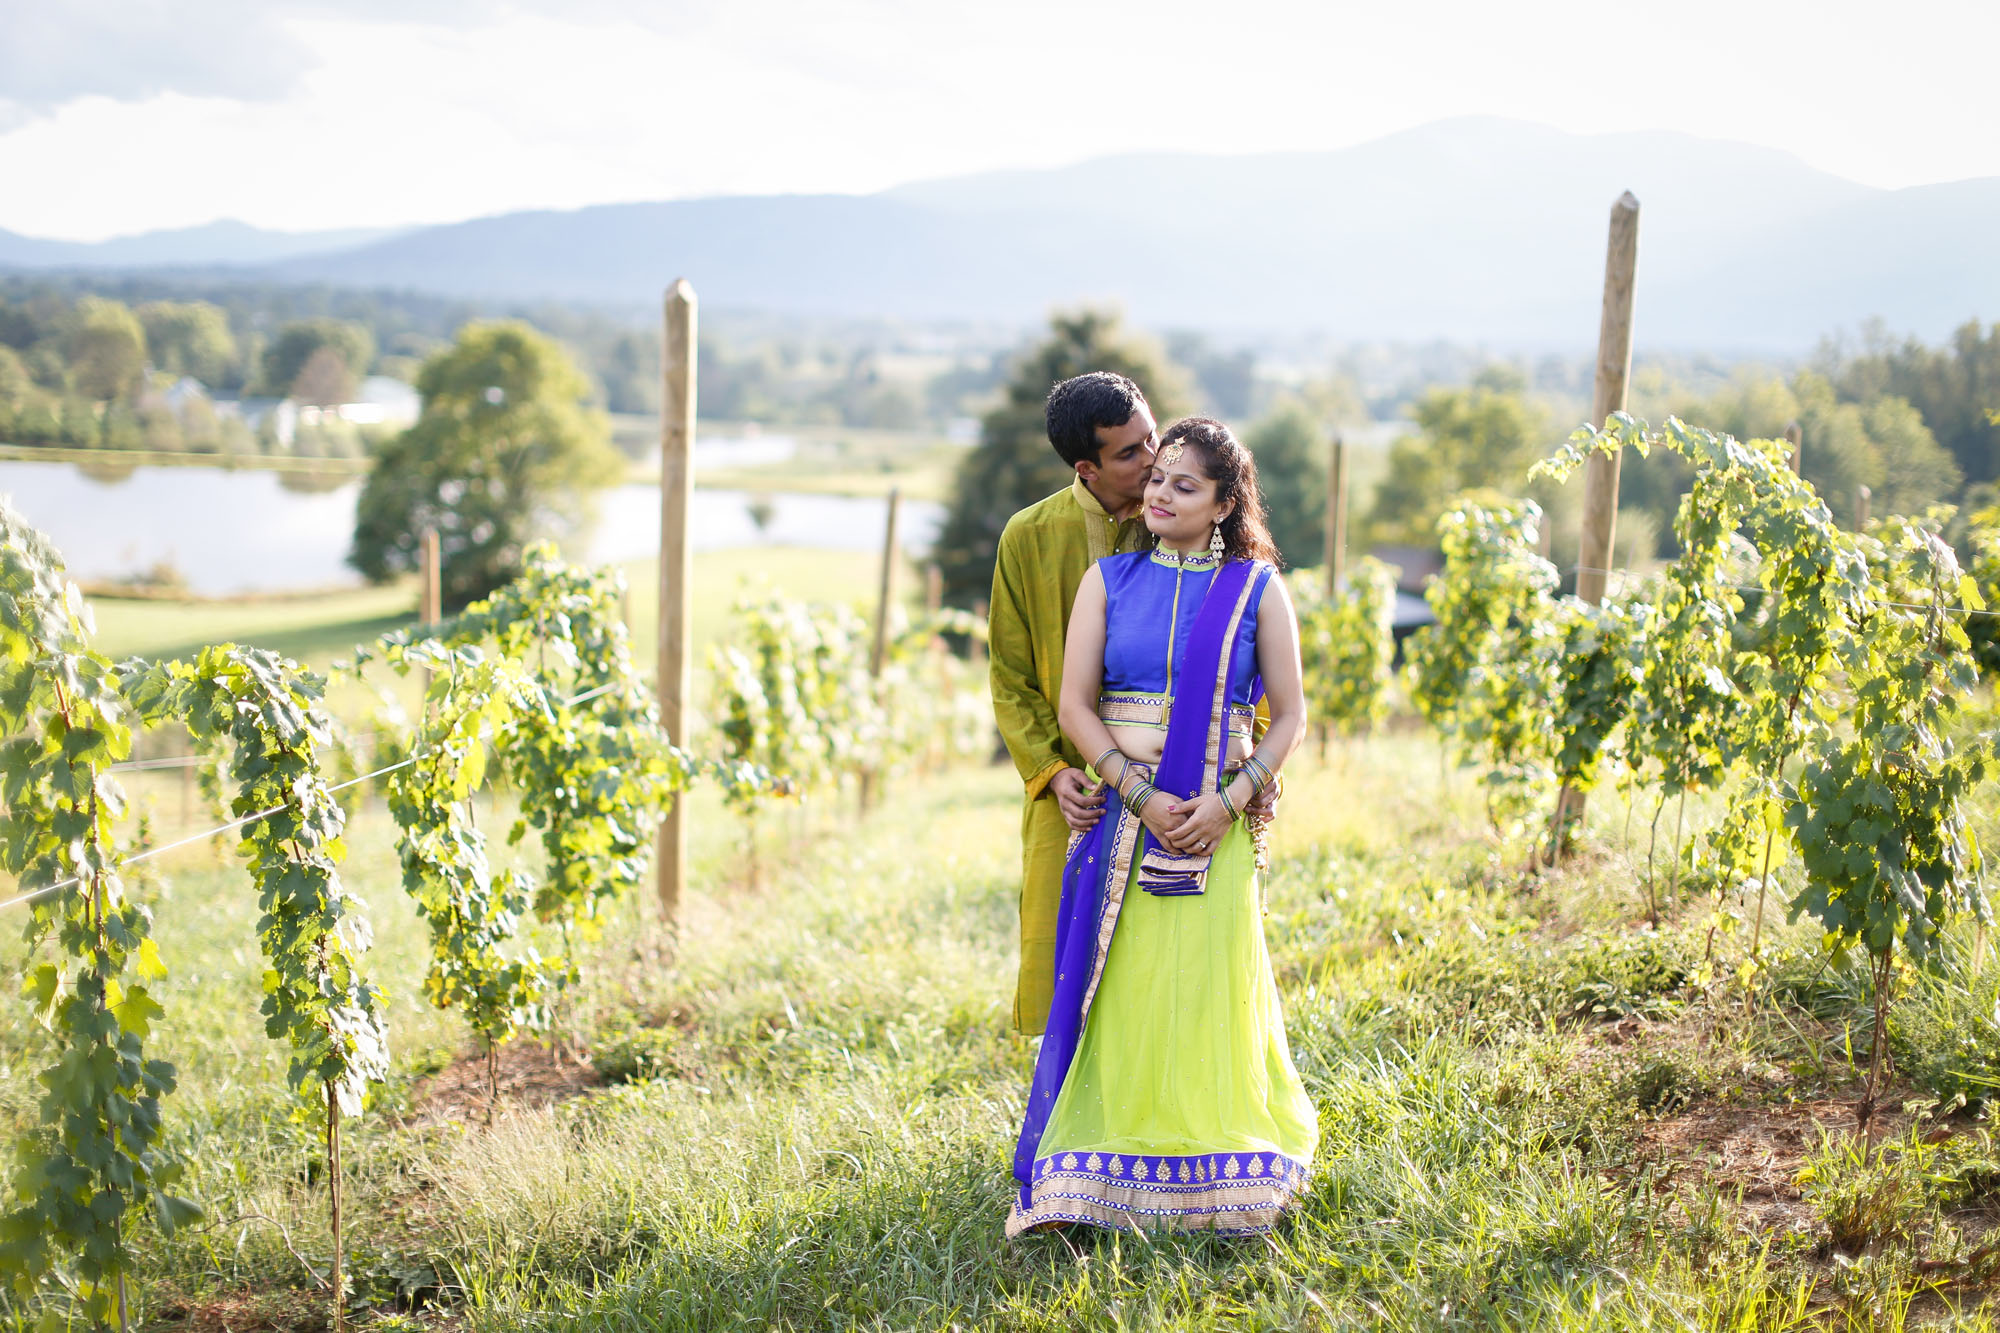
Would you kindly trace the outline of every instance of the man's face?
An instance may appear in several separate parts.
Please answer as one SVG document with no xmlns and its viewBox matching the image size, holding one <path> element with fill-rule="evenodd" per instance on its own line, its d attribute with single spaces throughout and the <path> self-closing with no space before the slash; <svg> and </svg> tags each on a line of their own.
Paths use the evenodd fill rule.
<svg viewBox="0 0 2000 1333">
<path fill-rule="evenodd" d="M 1097 427 L 1095 433 L 1100 445 L 1098 461 L 1076 463 L 1076 470 L 1101 503 L 1114 513 L 1129 508 L 1141 500 L 1151 473 L 1157 444 L 1156 422 L 1148 406 L 1141 400 L 1130 419 L 1120 427 Z"/>
</svg>

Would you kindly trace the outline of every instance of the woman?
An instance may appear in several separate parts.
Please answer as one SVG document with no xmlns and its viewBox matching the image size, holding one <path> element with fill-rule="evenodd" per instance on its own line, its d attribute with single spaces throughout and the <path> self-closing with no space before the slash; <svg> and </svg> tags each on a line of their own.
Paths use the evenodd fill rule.
<svg viewBox="0 0 2000 1333">
<path fill-rule="evenodd" d="M 1249 1234 L 1269 1230 L 1303 1184 L 1317 1144 L 1317 1117 L 1292 1064 L 1263 933 L 1252 835 L 1240 815 L 1303 740 L 1306 722 L 1296 621 L 1275 562 L 1252 457 L 1222 423 L 1196 417 L 1176 423 L 1162 439 L 1142 510 L 1158 548 L 1101 560 L 1086 574 L 1071 612 L 1059 709 L 1059 724 L 1117 796 L 1094 828 L 1072 840 L 1058 929 L 1055 994 L 1014 1162 L 1019 1189 L 1007 1235 L 1067 1223 Z M 1252 752 L 1252 716 L 1259 694 L 1269 700 L 1269 727 Z"/>
</svg>

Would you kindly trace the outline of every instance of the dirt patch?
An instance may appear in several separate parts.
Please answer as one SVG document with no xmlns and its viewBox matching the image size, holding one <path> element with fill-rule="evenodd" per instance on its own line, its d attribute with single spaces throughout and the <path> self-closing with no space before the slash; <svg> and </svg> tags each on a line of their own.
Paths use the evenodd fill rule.
<svg viewBox="0 0 2000 1333">
<path fill-rule="evenodd" d="M 1852 1133 L 1856 1111 L 1851 1100 L 1819 1101 L 1757 1106 L 1700 1105 L 1636 1127 L 1642 1156 L 1652 1165 L 1655 1190 L 1695 1187 L 1741 1197 L 1745 1220 L 1769 1228 L 1810 1228 L 1814 1216 L 1796 1181 L 1805 1159 L 1824 1132 Z M 1881 1111 L 1876 1117 L 1885 1138 L 1906 1129 L 1909 1116 Z"/>
<path fill-rule="evenodd" d="M 301 1290 L 278 1289 L 213 1294 L 191 1299 L 169 1299 L 153 1312 L 146 1328 L 187 1330 L 191 1333 L 317 1333 L 331 1326 L 327 1297 Z"/>
<path fill-rule="evenodd" d="M 577 1096 L 602 1082 L 586 1051 L 573 1045 L 517 1040 L 500 1047 L 494 1057 L 491 1083 L 487 1057 L 482 1053 L 465 1054 L 444 1069 L 421 1080 L 413 1089 L 404 1124 L 420 1127 L 447 1123 L 482 1124 L 487 1118 L 490 1105 L 497 1110 L 523 1107 L 542 1108 Z"/>
<path fill-rule="evenodd" d="M 174 1330 L 178 1333 L 324 1333 L 333 1326 L 326 1293 L 293 1288 L 207 1293 L 198 1297 L 171 1296 L 152 1311 L 142 1328 L 152 1333 Z M 435 1304 L 410 1312 L 393 1311 L 399 1329 L 420 1329 L 448 1333 L 465 1327 L 461 1311 Z M 355 1333 L 361 1333 L 382 1319 L 385 1311 L 350 1305 L 346 1326 Z"/>
</svg>

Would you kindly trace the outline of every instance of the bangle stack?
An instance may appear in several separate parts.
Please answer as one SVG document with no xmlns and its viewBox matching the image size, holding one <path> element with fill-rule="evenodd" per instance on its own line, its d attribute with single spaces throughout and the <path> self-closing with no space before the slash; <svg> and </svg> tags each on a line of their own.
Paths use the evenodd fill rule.
<svg viewBox="0 0 2000 1333">
<path fill-rule="evenodd" d="M 1253 754 L 1246 757 L 1242 771 L 1250 778 L 1252 784 L 1252 800 L 1262 793 L 1275 780 L 1275 776 L 1268 766 Z"/>
<path fill-rule="evenodd" d="M 1121 798 L 1126 808 L 1135 818 L 1140 816 L 1145 804 L 1150 797 L 1158 792 L 1157 786 L 1149 780 L 1143 778 L 1140 783 L 1128 792 L 1121 792 Z"/>
<path fill-rule="evenodd" d="M 1217 790 L 1217 794 L 1232 823 L 1241 818 L 1241 812 L 1237 809 L 1228 792 L 1228 783 L 1223 783 Z"/>
</svg>

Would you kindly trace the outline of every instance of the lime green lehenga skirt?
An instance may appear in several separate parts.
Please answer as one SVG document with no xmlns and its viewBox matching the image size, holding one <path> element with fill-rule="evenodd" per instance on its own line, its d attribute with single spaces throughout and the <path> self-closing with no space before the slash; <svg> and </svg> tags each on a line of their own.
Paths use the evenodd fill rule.
<svg viewBox="0 0 2000 1333">
<path fill-rule="evenodd" d="M 1263 928 L 1261 899 L 1249 831 L 1240 823 L 1232 827 L 1215 852 L 1203 894 L 1159 897 L 1138 890 L 1136 864 L 1123 896 L 1098 988 L 1074 1057 L 1036 1151 L 1031 1181 L 1007 1220 L 1008 1236 L 1050 1222 L 1080 1222 L 1111 1228 L 1166 1228 L 1250 1234 L 1269 1230 L 1305 1183 L 1318 1141 L 1317 1115 L 1293 1065 Z"/>
</svg>

